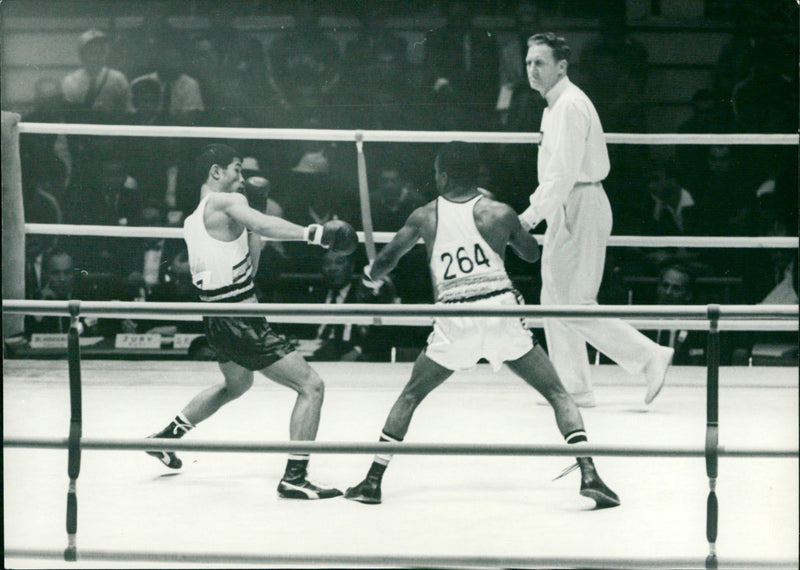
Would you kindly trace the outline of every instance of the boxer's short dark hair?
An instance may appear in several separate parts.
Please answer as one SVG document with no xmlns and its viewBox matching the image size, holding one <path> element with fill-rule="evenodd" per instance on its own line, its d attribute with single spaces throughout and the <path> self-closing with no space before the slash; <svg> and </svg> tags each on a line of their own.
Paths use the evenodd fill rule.
<svg viewBox="0 0 800 570">
<path fill-rule="evenodd" d="M 475 186 L 478 178 L 480 163 L 480 159 L 476 145 L 470 143 L 458 141 L 453 141 L 442 146 L 437 155 L 439 167 L 440 171 L 444 172 L 458 184 L 466 187 Z"/>
<path fill-rule="evenodd" d="M 210 168 L 215 164 L 219 165 L 223 169 L 228 167 L 236 158 L 241 158 L 242 155 L 235 149 L 228 145 L 220 143 L 213 143 L 204 147 L 195 162 L 196 172 L 200 179 L 205 182 L 209 175 Z"/>
</svg>

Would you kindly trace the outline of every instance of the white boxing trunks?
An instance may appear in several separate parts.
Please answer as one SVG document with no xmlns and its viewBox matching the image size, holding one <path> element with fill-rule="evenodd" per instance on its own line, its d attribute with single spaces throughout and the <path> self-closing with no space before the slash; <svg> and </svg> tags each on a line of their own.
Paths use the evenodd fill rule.
<svg viewBox="0 0 800 570">
<path fill-rule="evenodd" d="M 434 319 L 433 330 L 428 339 L 426 354 L 431 360 L 450 370 L 466 370 L 474 367 L 482 357 L 488 360 L 494 370 L 498 371 L 505 361 L 518 359 L 534 347 L 535 339 L 519 318 L 507 317 L 442 317 Z M 515 291 L 509 291 L 483 299 L 460 303 L 461 305 L 480 306 L 517 305 L 521 304 Z"/>
</svg>

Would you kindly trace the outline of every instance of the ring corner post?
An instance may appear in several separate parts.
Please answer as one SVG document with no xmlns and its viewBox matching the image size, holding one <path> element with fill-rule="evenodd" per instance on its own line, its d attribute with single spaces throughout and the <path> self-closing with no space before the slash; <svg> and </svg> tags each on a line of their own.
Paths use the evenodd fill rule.
<svg viewBox="0 0 800 570">
<path fill-rule="evenodd" d="M 707 305 L 707 317 L 709 321 L 707 360 L 707 422 L 705 446 L 705 455 L 706 471 L 709 481 L 709 492 L 707 500 L 706 516 L 706 535 L 709 546 L 709 553 L 705 561 L 705 567 L 710 569 L 719 567 L 716 552 L 716 544 L 718 528 L 718 501 L 715 490 L 718 473 L 719 408 L 719 370 L 720 358 L 719 331 L 720 305 Z"/>
<path fill-rule="evenodd" d="M 80 348 L 78 327 L 80 310 L 80 301 L 69 301 L 68 307 L 71 320 L 68 336 L 68 359 L 71 415 L 70 422 L 68 444 L 68 467 L 69 485 L 67 497 L 66 527 L 68 538 L 68 545 L 64 552 L 64 560 L 73 562 L 77 560 L 77 545 L 76 541 L 77 525 L 77 481 L 80 471 L 81 452 L 80 443 L 82 432 L 82 398 L 80 366 Z"/>
</svg>

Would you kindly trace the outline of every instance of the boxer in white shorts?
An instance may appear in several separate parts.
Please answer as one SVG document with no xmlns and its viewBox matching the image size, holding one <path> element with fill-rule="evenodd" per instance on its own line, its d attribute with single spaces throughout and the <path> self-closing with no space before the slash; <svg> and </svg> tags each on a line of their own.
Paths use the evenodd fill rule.
<svg viewBox="0 0 800 570">
<path fill-rule="evenodd" d="M 435 178 L 440 197 L 415 210 L 393 239 L 364 271 L 363 284 L 376 292 L 401 258 L 422 238 L 425 243 L 437 304 L 462 304 L 472 306 L 516 305 L 523 302 L 504 269 L 505 248 L 510 245 L 522 259 L 533 263 L 539 259 L 538 242 L 522 228 L 516 213 L 508 206 L 485 197 L 476 184 L 479 162 L 475 145 L 452 141 L 441 148 L 435 161 Z M 554 410 L 558 427 L 568 444 L 588 441 L 580 412 L 560 381 L 545 352 L 518 318 L 468 317 L 436 318 L 426 349 L 416 361 L 409 381 L 392 407 L 379 441 L 403 441 L 414 412 L 423 399 L 457 370 L 469 369 L 485 357 L 497 371 L 503 363 L 546 398 Z M 598 509 L 620 505 L 619 497 L 600 480 L 591 457 L 577 457 L 582 475 L 580 493 L 595 500 Z M 374 459 L 366 478 L 345 493 L 346 498 L 368 504 L 381 503 L 381 480 L 392 455 L 378 454 Z"/>
</svg>

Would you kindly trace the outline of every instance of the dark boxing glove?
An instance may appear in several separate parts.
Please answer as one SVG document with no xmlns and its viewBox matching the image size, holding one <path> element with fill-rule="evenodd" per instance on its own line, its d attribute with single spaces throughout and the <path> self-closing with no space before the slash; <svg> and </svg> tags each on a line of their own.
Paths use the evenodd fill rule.
<svg viewBox="0 0 800 570">
<path fill-rule="evenodd" d="M 322 225 L 316 224 L 312 224 L 305 228 L 304 238 L 307 243 L 320 246 L 342 255 L 348 255 L 355 251 L 358 244 L 358 236 L 352 226 L 346 222 L 338 220 L 331 220 Z"/>
<path fill-rule="evenodd" d="M 267 202 L 271 186 L 269 180 L 260 176 L 253 176 L 246 179 L 244 183 L 244 192 L 250 206 L 262 213 L 266 213 Z"/>
</svg>

